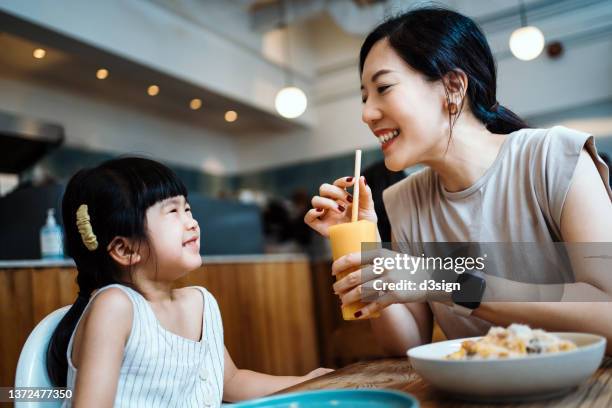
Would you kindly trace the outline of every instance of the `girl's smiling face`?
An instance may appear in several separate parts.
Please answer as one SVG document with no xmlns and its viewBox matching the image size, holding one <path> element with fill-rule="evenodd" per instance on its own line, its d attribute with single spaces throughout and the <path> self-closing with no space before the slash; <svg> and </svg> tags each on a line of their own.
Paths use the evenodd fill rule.
<svg viewBox="0 0 612 408">
<path fill-rule="evenodd" d="M 159 202 L 147 209 L 146 216 L 147 233 L 152 255 L 152 262 L 156 262 L 157 266 L 156 270 L 172 274 L 172 276 L 158 276 L 157 279 L 175 279 L 200 266 L 202 262 L 200 254 L 200 229 L 197 221 L 193 218 L 190 207 L 184 196 L 176 196 Z"/>
<path fill-rule="evenodd" d="M 396 172 L 439 155 L 446 147 L 449 132 L 448 113 L 445 108 L 446 98 L 445 90 L 441 81 L 428 81 L 424 76 L 413 69 L 392 49 L 387 40 L 383 39 L 377 42 L 369 52 L 363 67 L 362 80 L 362 99 L 363 103 L 362 118 L 382 144 L 386 167 Z"/>
</svg>

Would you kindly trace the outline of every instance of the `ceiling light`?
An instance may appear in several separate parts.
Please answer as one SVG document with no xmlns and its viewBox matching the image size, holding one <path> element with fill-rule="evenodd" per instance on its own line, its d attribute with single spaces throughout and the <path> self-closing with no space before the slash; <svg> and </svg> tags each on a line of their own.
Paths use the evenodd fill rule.
<svg viewBox="0 0 612 408">
<path fill-rule="evenodd" d="M 290 38 L 290 33 L 287 28 L 288 16 L 288 12 L 287 8 L 290 4 L 284 0 L 280 3 L 283 9 L 283 21 L 282 25 L 286 28 L 286 59 L 284 71 L 285 71 L 285 86 L 277 94 L 275 98 L 275 107 L 278 113 L 285 118 L 292 119 L 299 117 L 304 113 L 307 107 L 307 98 L 305 93 L 299 88 L 294 85 L 291 69 Z"/>
<path fill-rule="evenodd" d="M 98 69 L 96 73 L 96 77 L 101 80 L 108 78 L 109 72 L 107 69 L 101 68 L 102 69 Z"/>
<path fill-rule="evenodd" d="M 197 98 L 195 98 L 191 100 L 189 105 L 192 110 L 197 110 L 201 108 L 202 104 L 202 103 L 201 99 Z"/>
<path fill-rule="evenodd" d="M 531 26 L 526 26 L 518 29 L 513 32 L 510 38 L 509 44 L 512 54 L 518 59 L 526 61 L 532 60 L 538 57 L 544 48 L 545 42 L 543 34 L 537 27 Z"/>
<path fill-rule="evenodd" d="M 152 85 L 148 87 L 147 91 L 148 95 L 153 96 L 154 96 L 158 95 L 159 91 L 159 87 L 156 85 Z"/>
<path fill-rule="evenodd" d="M 236 111 L 230 110 L 225 113 L 225 120 L 230 123 L 236 121 L 238 117 L 238 115 Z"/>
<path fill-rule="evenodd" d="M 275 105 L 276 109 L 280 115 L 286 118 L 296 118 L 303 114 L 307 106 L 307 97 L 301 89 L 293 86 L 288 86 L 279 91 L 275 99 Z"/>
<path fill-rule="evenodd" d="M 33 52 L 33 57 L 37 59 L 41 59 L 45 57 L 46 55 L 46 50 L 41 48 L 36 48 Z"/>
<path fill-rule="evenodd" d="M 538 57 L 544 48 L 545 42 L 544 36 L 541 30 L 534 26 L 528 26 L 527 21 L 527 17 L 525 7 L 523 1 L 519 0 L 521 23 L 521 27 L 515 30 L 511 35 L 509 42 L 510 50 L 515 57 L 521 60 L 527 61 L 532 60 Z"/>
</svg>

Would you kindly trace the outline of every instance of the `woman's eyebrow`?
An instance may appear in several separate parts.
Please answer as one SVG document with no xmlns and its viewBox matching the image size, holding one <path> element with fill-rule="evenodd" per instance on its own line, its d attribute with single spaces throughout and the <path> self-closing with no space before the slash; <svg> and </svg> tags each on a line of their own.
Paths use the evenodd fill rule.
<svg viewBox="0 0 612 408">
<path fill-rule="evenodd" d="M 387 69 L 381 69 L 372 75 L 371 80 L 371 82 L 375 82 L 380 76 L 394 72 L 396 72 L 395 71 Z M 361 86 L 362 91 L 364 88 L 363 83 Z"/>
</svg>

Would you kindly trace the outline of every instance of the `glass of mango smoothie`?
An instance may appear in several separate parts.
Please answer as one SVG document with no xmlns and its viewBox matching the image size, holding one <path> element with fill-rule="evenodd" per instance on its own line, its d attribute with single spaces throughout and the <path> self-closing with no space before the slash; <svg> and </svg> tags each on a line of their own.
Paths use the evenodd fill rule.
<svg viewBox="0 0 612 408">
<path fill-rule="evenodd" d="M 365 220 L 357 220 L 358 216 L 359 202 L 359 184 L 357 181 L 353 188 L 352 222 L 334 225 L 329 228 L 329 237 L 331 242 L 332 254 L 334 261 L 345 255 L 350 253 L 361 252 L 363 243 L 374 243 L 378 241 L 377 225 L 371 221 Z M 344 320 L 357 320 L 354 315 L 358 310 L 364 307 L 366 303 L 359 301 L 342 307 L 342 315 Z M 361 162 L 361 150 L 357 150 L 355 161 L 355 174 L 354 179 L 359 181 Z M 340 280 L 350 273 L 360 268 L 359 267 L 338 273 L 335 279 Z M 375 313 L 368 317 L 378 317 L 380 313 Z"/>
</svg>

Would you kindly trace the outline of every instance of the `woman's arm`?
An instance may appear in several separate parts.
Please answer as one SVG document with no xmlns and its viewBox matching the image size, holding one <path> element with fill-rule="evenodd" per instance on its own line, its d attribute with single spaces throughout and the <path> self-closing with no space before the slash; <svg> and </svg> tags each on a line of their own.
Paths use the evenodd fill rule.
<svg viewBox="0 0 612 408">
<path fill-rule="evenodd" d="M 270 394 L 324 374 L 334 370 L 319 368 L 314 370 L 304 376 L 275 376 L 237 368 L 226 348 L 224 360 L 225 365 L 224 376 L 223 401 L 234 402 L 261 397 Z"/>
<path fill-rule="evenodd" d="M 433 315 L 428 303 L 412 303 L 410 304 L 393 304 L 381 311 L 379 318 L 370 319 L 372 329 L 379 345 L 388 353 L 395 356 L 405 356 L 407 349 L 431 342 L 433 327 Z"/>
<path fill-rule="evenodd" d="M 113 407 L 117 388 L 119 374 L 125 346 L 131 329 L 133 312 L 131 302 L 120 289 L 110 288 L 96 296 L 80 323 L 75 336 L 73 352 L 73 363 L 78 370 L 72 404 L 74 408 L 87 407 Z"/>
<path fill-rule="evenodd" d="M 612 248 L 612 205 L 602 180 L 589 154 L 584 149 L 580 155 L 571 185 L 562 211 L 560 228 L 563 240 L 568 243 L 571 262 L 576 275 L 577 283 L 564 285 L 563 296 L 564 302 L 534 302 L 530 303 L 510 302 L 484 302 L 473 314 L 495 324 L 506 325 L 513 322 L 521 322 L 549 330 L 590 332 L 601 334 L 607 338 L 607 353 L 612 355 L 612 272 L 609 267 L 610 259 L 587 257 L 583 254 L 591 248 Z M 571 299 L 599 299 L 592 302 L 572 302 Z M 591 246 L 575 243 L 593 243 Z M 487 278 L 487 292 L 489 289 L 489 282 Z M 495 282 L 491 288 L 495 291 Z"/>
<path fill-rule="evenodd" d="M 571 185 L 567 195 L 561 215 L 561 233 L 564 242 L 612 242 L 612 203 L 602 179 L 589 153 L 583 148 L 579 158 Z"/>
<path fill-rule="evenodd" d="M 376 318 L 370 319 L 372 330 L 377 341 L 384 351 L 395 356 L 405 356 L 407 349 L 431 342 L 433 329 L 433 314 L 427 302 L 422 303 L 394 304 L 380 311 L 380 317 Z M 392 230 L 390 235 L 393 237 Z"/>
</svg>

